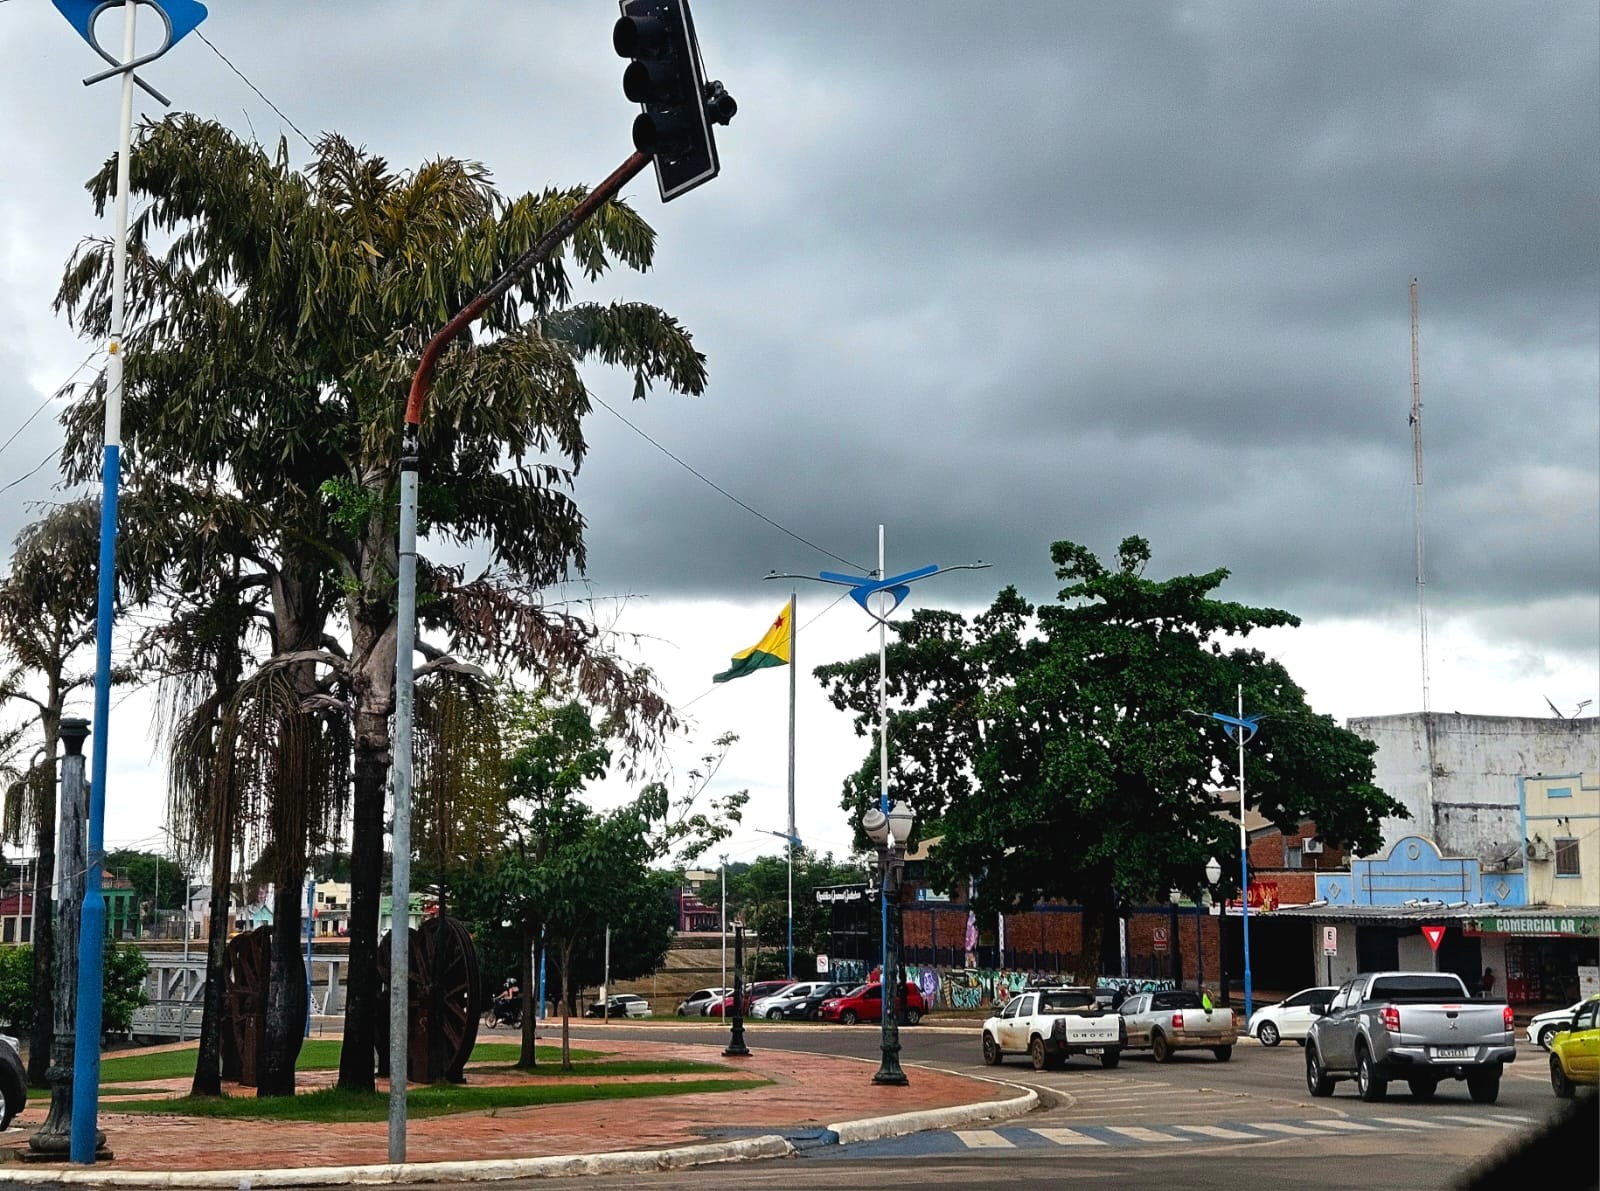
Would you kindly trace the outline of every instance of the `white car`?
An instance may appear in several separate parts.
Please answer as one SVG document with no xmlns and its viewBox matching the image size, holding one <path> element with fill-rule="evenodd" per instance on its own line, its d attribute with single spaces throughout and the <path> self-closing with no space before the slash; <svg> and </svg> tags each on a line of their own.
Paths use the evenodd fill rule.
<svg viewBox="0 0 1600 1191">
<path fill-rule="evenodd" d="M 721 1002 L 732 989 L 717 987 L 697 989 L 676 1006 L 676 1016 L 704 1016 L 708 1005 Z"/>
<path fill-rule="evenodd" d="M 1281 1002 L 1256 1010 L 1248 1021 L 1247 1032 L 1266 1046 L 1275 1046 L 1283 1039 L 1297 1040 L 1303 1045 L 1311 1025 L 1318 1017 L 1318 1008 L 1327 1006 L 1339 990 L 1335 987 L 1320 986 L 1301 990 Z"/>
<path fill-rule="evenodd" d="M 793 983 L 767 996 L 759 998 L 752 1003 L 749 1017 L 775 1019 L 782 1017 L 782 1011 L 790 1001 L 806 998 L 823 991 L 829 986 L 829 982 L 821 981 Z"/>
<path fill-rule="evenodd" d="M 1527 1028 L 1527 1038 L 1529 1042 L 1535 1043 L 1547 1051 L 1551 1050 L 1552 1039 L 1564 1028 L 1571 1025 L 1575 1012 L 1585 1004 L 1585 1000 L 1582 999 L 1563 1009 L 1548 1011 L 1532 1018 Z"/>
</svg>

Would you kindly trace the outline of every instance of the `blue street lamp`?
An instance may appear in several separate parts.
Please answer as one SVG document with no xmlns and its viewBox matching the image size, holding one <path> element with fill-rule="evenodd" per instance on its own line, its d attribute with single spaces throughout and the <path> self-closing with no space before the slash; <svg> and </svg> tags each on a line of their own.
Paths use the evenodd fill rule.
<svg viewBox="0 0 1600 1191">
<path fill-rule="evenodd" d="M 1239 810 L 1242 921 L 1245 1010 L 1245 1021 L 1249 1020 L 1253 1010 L 1248 899 L 1248 834 L 1245 820 L 1246 808 L 1246 795 L 1244 765 L 1244 744 L 1257 733 L 1261 715 L 1245 716 L 1243 712 L 1242 683 L 1238 688 L 1237 715 L 1215 712 L 1207 713 L 1223 724 L 1225 731 L 1238 743 L 1238 759 L 1237 768 L 1240 805 Z"/>
</svg>

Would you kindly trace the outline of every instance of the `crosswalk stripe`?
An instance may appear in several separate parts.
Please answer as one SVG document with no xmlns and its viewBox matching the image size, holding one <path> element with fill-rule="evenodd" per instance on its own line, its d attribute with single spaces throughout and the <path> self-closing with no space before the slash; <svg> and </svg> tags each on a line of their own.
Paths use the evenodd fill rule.
<svg viewBox="0 0 1600 1191">
<path fill-rule="evenodd" d="M 1069 1128 L 1049 1128 L 1040 1127 L 1029 1130 L 1045 1140 L 1058 1145 L 1091 1145 L 1102 1146 L 1108 1144 L 1102 1139 L 1094 1138 Z"/>
<path fill-rule="evenodd" d="M 1186 1132 L 1193 1133 L 1208 1137 L 1226 1140 L 1244 1139 L 1249 1140 L 1260 1140 L 1259 1135 L 1214 1125 L 1177 1125 L 1173 1127 Z"/>
<path fill-rule="evenodd" d="M 1137 1141 L 1156 1143 L 1165 1142 L 1177 1142 L 1184 1139 L 1168 1134 L 1164 1134 L 1150 1128 L 1131 1126 L 1106 1126 L 1107 1130 L 1130 1138 Z"/>
<path fill-rule="evenodd" d="M 1377 1117 L 1372 1119 L 1404 1128 L 1431 1129 L 1448 1129 L 1452 1126 L 1442 1125 L 1434 1121 L 1406 1118 Z"/>
<path fill-rule="evenodd" d="M 1354 1121 L 1329 1119 L 1331 1120 L 1312 1122 L 1319 1128 L 1353 1131 L 1376 1131 L 1378 1127 Z"/>
<path fill-rule="evenodd" d="M 1470 1125 L 1485 1125 L 1502 1129 L 1516 1129 L 1519 1125 L 1485 1116 L 1442 1115 L 1439 1119 L 1459 1122 Z"/>
<path fill-rule="evenodd" d="M 956 1130 L 955 1135 L 967 1147 L 973 1149 L 996 1148 L 1014 1148 L 1016 1144 L 995 1130 Z"/>
<path fill-rule="evenodd" d="M 1533 1123 L 1534 1118 L 1523 1115 L 1508 1113 L 1496 1113 L 1491 1115 L 1497 1119 L 1515 1122 L 1521 1124 Z"/>
<path fill-rule="evenodd" d="M 1320 1129 L 1279 1122 L 1252 1123 L 1251 1128 L 1294 1136 L 1327 1136 Z"/>
</svg>

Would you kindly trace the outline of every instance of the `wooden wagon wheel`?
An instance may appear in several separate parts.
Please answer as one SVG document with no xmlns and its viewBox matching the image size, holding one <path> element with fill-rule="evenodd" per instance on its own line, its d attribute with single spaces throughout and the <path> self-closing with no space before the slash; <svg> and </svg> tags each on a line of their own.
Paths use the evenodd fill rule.
<svg viewBox="0 0 1600 1191">
<path fill-rule="evenodd" d="M 261 926 L 252 931 L 237 935 L 226 944 L 223 969 L 226 1028 L 223 1033 L 223 1078 L 235 1080 L 247 1086 L 256 1085 L 258 1060 L 265 1041 L 266 1009 L 269 979 L 271 926 Z"/>
<path fill-rule="evenodd" d="M 420 930 L 411 930 L 408 949 L 408 1005 L 407 1078 L 418 1082 L 463 1081 L 463 1070 L 475 1044 L 483 1003 L 480 972 L 475 944 L 463 923 L 450 917 L 428 920 Z M 380 1075 L 388 1075 L 389 1039 L 390 936 L 386 933 L 380 943 L 378 962 L 380 997 L 377 1015 L 378 1066 Z"/>
</svg>

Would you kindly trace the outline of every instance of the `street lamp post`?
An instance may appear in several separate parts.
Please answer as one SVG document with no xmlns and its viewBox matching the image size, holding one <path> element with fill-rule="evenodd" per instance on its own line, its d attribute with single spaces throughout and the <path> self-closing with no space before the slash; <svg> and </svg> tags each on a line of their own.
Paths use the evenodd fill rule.
<svg viewBox="0 0 1600 1191">
<path fill-rule="evenodd" d="M 1222 869 L 1216 858 L 1211 857 L 1205 867 L 1205 875 L 1208 886 L 1212 892 L 1212 903 L 1218 907 L 1219 917 L 1219 952 L 1218 956 L 1219 978 L 1219 1000 L 1223 1003 L 1229 1003 L 1225 954 L 1225 898 L 1220 897 L 1217 887 L 1221 877 Z"/>
<path fill-rule="evenodd" d="M 788 883 L 787 894 L 787 979 L 794 981 L 794 913 L 793 890 L 793 862 L 795 849 L 801 845 L 800 838 L 792 831 L 786 833 L 768 829 L 756 828 L 757 831 L 785 840 L 787 844 Z"/>
<path fill-rule="evenodd" d="M 1212 899 L 1209 895 L 1222 875 L 1220 865 L 1215 858 L 1209 858 L 1204 871 L 1208 889 L 1202 891 L 1197 902 L 1196 917 L 1198 972 L 1198 986 L 1204 991 L 1204 969 L 1203 924 Z M 1220 964 L 1220 926 L 1219 928 L 1219 968 Z"/>
<path fill-rule="evenodd" d="M 904 981 L 900 973 L 900 931 L 901 917 L 899 903 L 900 877 L 904 861 L 904 847 L 914 825 L 914 813 L 908 803 L 898 802 L 886 816 L 878 808 L 869 809 L 862 818 L 863 830 L 879 849 L 879 895 L 885 910 L 884 959 L 880 979 L 881 1027 L 881 1063 L 873 1078 L 874 1084 L 905 1086 L 909 1081 L 899 1062 L 900 1046 L 898 1028 L 904 994 Z"/>
<path fill-rule="evenodd" d="M 734 929 L 735 960 L 734 973 L 734 985 L 732 990 L 730 1040 L 722 1053 L 728 1057 L 744 1057 L 750 1054 L 744 1035 L 743 1012 L 744 989 L 743 970 L 743 924 L 736 921 Z"/>
<path fill-rule="evenodd" d="M 1242 923 L 1245 1008 L 1246 1021 L 1252 1013 L 1252 994 L 1248 897 L 1248 835 L 1246 823 L 1246 792 L 1244 762 L 1244 746 L 1256 733 L 1261 717 L 1243 715 L 1242 683 L 1237 686 L 1237 710 L 1235 715 L 1217 712 L 1209 713 L 1210 717 L 1222 723 L 1227 733 L 1236 740 L 1238 747 L 1237 772 L 1238 776 Z"/>
<path fill-rule="evenodd" d="M 1182 897 L 1181 891 L 1174 886 L 1169 892 L 1169 935 L 1171 950 L 1171 971 L 1174 987 L 1181 988 L 1183 983 L 1178 924 L 1178 907 Z"/>
</svg>

